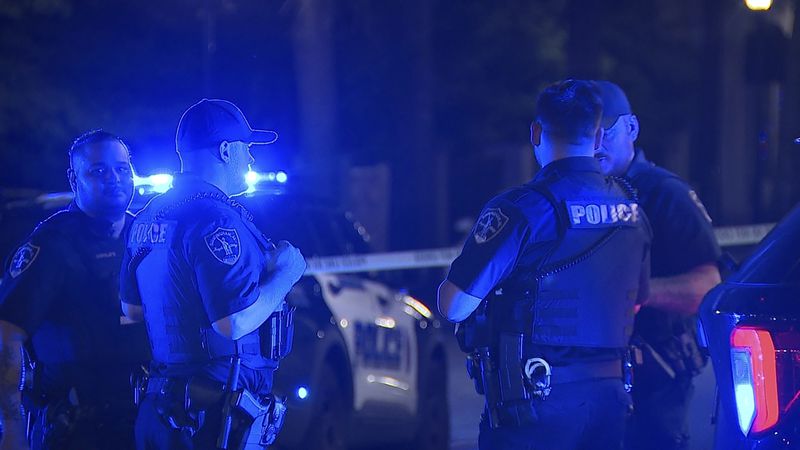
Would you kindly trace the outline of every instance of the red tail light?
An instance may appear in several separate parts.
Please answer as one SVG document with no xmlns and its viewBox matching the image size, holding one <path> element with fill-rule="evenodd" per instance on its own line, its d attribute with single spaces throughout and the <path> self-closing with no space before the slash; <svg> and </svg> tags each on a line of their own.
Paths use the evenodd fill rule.
<svg viewBox="0 0 800 450">
<path fill-rule="evenodd" d="M 745 435 L 767 431 L 776 425 L 783 414 L 795 405 L 800 397 L 800 334 L 796 330 L 751 326 L 737 326 L 731 334 L 731 356 L 734 391 L 740 428 Z"/>
</svg>

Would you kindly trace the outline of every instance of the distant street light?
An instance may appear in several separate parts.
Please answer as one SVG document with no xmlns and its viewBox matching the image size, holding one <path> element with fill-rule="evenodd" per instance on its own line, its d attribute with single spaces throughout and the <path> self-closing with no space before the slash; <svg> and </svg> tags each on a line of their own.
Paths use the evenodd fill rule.
<svg viewBox="0 0 800 450">
<path fill-rule="evenodd" d="M 769 9 L 773 3 L 772 0 L 745 0 L 745 4 L 750 10 L 759 11 L 765 11 Z"/>
</svg>

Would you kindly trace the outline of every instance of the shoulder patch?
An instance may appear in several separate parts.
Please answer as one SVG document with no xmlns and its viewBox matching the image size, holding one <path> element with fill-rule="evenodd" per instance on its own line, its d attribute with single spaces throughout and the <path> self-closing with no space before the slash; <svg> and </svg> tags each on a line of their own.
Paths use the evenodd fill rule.
<svg viewBox="0 0 800 450">
<path fill-rule="evenodd" d="M 233 265 L 238 261 L 241 254 L 240 247 L 240 239 L 237 230 L 232 228 L 226 228 L 218 227 L 216 230 L 205 236 L 204 240 L 208 248 L 216 259 L 225 264 L 229 265 Z"/>
<path fill-rule="evenodd" d="M 635 226 L 639 219 L 639 207 L 638 203 L 630 201 L 565 201 L 566 206 L 570 220 L 570 228 L 604 228 L 618 226 Z"/>
<path fill-rule="evenodd" d="M 15 278 L 21 274 L 29 268 L 35 260 L 39 253 L 40 247 L 32 244 L 29 242 L 21 246 L 16 252 L 12 258 L 11 263 L 9 268 L 9 272 L 12 278 Z"/>
<path fill-rule="evenodd" d="M 509 220 L 507 216 L 502 212 L 500 208 L 488 208 L 479 218 L 475 226 L 473 234 L 476 243 L 481 244 L 487 242 L 497 236 L 502 230 Z"/>
<path fill-rule="evenodd" d="M 699 197 L 694 190 L 688 190 L 688 194 L 690 198 L 695 204 L 698 208 L 706 220 L 710 223 L 712 223 L 712 220 L 705 207 Z"/>
</svg>

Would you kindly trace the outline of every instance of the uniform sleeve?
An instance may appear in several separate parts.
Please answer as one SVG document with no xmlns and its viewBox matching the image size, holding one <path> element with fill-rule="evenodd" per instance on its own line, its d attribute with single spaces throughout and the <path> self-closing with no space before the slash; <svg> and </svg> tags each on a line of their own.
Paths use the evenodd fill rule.
<svg viewBox="0 0 800 450">
<path fill-rule="evenodd" d="M 213 322 L 242 310 L 255 303 L 259 295 L 259 280 L 265 265 L 266 259 L 255 239 L 237 214 L 219 209 L 213 215 L 214 219 L 205 221 L 203 225 L 188 231 L 184 238 L 184 245 L 195 274 L 198 289 L 209 320 Z"/>
<path fill-rule="evenodd" d="M 646 207 L 646 212 L 650 219 L 654 237 L 652 249 L 653 276 L 670 276 L 685 272 L 699 265 L 716 262 L 721 254 L 711 224 L 711 219 L 696 193 L 680 180 L 671 177 L 662 181 L 656 191 L 655 201 Z"/>
<path fill-rule="evenodd" d="M 61 253 L 63 250 L 57 240 L 40 234 L 34 234 L 14 252 L 6 262 L 2 284 L 0 284 L 0 320 L 4 320 L 20 327 L 30 336 L 34 333 L 42 322 L 50 307 L 58 296 L 63 284 L 63 270 L 64 258 Z"/>
<path fill-rule="evenodd" d="M 120 271 L 120 300 L 124 303 L 132 305 L 142 305 L 138 290 L 135 285 L 136 281 L 131 270 L 131 249 L 127 247 L 124 251 Z M 128 242 L 127 237 L 125 242 Z"/>
<path fill-rule="evenodd" d="M 503 200 L 493 200 L 485 207 L 465 243 L 461 253 L 452 264 L 447 279 L 468 294 L 478 298 L 485 298 L 493 288 L 510 274 L 523 250 L 530 235 L 530 226 L 527 219 L 517 205 Z"/>
</svg>

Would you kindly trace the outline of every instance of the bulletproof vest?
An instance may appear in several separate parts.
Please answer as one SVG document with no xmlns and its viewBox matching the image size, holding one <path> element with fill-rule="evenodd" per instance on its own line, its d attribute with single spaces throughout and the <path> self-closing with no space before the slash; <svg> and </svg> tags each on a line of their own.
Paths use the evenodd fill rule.
<svg viewBox="0 0 800 450">
<path fill-rule="evenodd" d="M 35 370 L 23 370 L 25 388 L 55 399 L 73 387 L 77 390 L 83 403 L 107 394 L 115 396 L 128 390 L 130 369 L 150 360 L 144 324 L 121 324 L 122 313 L 119 301 L 119 273 L 124 250 L 124 241 L 105 234 L 110 230 L 98 221 L 88 217 L 72 204 L 69 210 L 60 211 L 41 223 L 31 235 L 30 239 L 49 252 L 50 257 L 38 261 L 39 269 L 59 274 L 55 285 L 49 285 L 43 294 L 47 301 L 37 300 L 35 313 L 42 316 L 24 345 L 26 356 L 35 366 Z M 27 299 L 32 294 L 27 287 L 43 281 L 32 278 L 21 285 L 11 286 L 16 296 Z"/>
<path fill-rule="evenodd" d="M 38 362 L 46 364 L 57 364 L 79 362 L 85 365 L 102 365 L 139 363 L 149 360 L 144 326 L 140 324 L 120 325 L 121 311 L 118 294 L 119 274 L 124 248 L 124 241 L 98 237 L 87 229 L 87 218 L 78 211 L 61 211 L 39 226 L 34 233 L 38 233 L 43 241 L 48 241 L 59 248 L 63 266 L 51 270 L 62 270 L 66 275 L 61 297 L 50 305 L 45 319 L 31 337 L 29 347 Z"/>
<path fill-rule="evenodd" d="M 151 295 L 147 302 L 143 302 L 154 361 L 168 365 L 206 362 L 238 354 L 241 358 L 242 364 L 253 369 L 275 368 L 279 359 L 289 352 L 284 341 L 276 343 L 276 339 L 291 333 L 285 329 L 291 325 L 292 310 L 285 303 L 256 330 L 235 341 L 224 337 L 213 330 L 196 293 L 186 292 L 192 290 L 172 287 L 172 295 Z M 167 223 L 175 227 L 176 232 L 189 221 L 189 215 L 201 209 L 202 202 L 221 202 L 239 213 L 247 228 L 252 232 L 264 253 L 270 244 L 252 223 L 252 216 L 239 204 L 220 193 L 208 192 L 178 194 L 172 190 L 153 203 L 154 214 L 148 217 L 146 212 L 136 219 L 157 223 Z M 136 269 L 148 258 L 151 248 L 141 246 L 134 250 L 128 269 L 130 276 L 135 277 L 133 283 L 141 288 L 141 273 L 136 274 Z M 185 267 L 186 273 L 182 274 L 184 288 L 191 287 L 191 268 Z M 149 308 L 161 308 L 163 314 L 147 314 Z M 177 326 L 176 318 L 181 315 L 183 326 Z M 162 260 L 162 264 L 169 264 L 168 260 Z M 286 351 L 276 351 L 276 346 Z M 168 256 L 159 254 L 162 259 Z"/>
<path fill-rule="evenodd" d="M 632 331 L 635 302 L 638 294 L 642 264 L 646 254 L 649 237 L 643 227 L 633 191 L 616 185 L 594 198 L 577 198 L 567 180 L 540 181 L 527 186 L 548 199 L 554 208 L 558 225 L 558 240 L 545 256 L 532 264 L 523 259 L 510 277 L 499 286 L 494 295 L 501 295 L 503 301 L 488 301 L 494 328 L 499 332 L 521 333 L 531 336 L 534 345 L 609 348 L 625 348 Z"/>
</svg>

